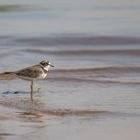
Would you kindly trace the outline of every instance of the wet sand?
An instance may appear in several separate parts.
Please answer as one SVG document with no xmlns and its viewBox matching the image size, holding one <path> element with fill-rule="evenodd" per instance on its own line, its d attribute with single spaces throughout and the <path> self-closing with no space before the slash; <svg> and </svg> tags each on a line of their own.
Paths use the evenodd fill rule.
<svg viewBox="0 0 140 140">
<path fill-rule="evenodd" d="M 139 55 L 140 52 L 138 44 L 135 43 L 128 46 L 124 45 L 125 40 L 122 44 L 107 45 L 108 43 L 104 46 L 100 45 L 91 44 L 87 47 L 78 45 L 73 42 L 74 46 L 69 47 L 69 41 L 67 45 L 62 41 L 62 46 L 51 44 L 51 46 L 47 44 L 37 44 L 33 47 L 34 42 L 24 40 L 24 43 L 9 37 L 9 43 L 5 42 L 6 49 L 1 45 L 1 49 L 0 56 L 1 60 L 0 75 L 0 87 L 1 91 L 0 96 L 0 107 L 1 111 L 0 116 L 0 139 L 16 140 L 20 139 L 24 140 L 39 139 L 45 140 L 46 138 L 50 140 L 63 139 L 61 140 L 67 139 L 68 140 L 73 139 L 77 140 L 94 139 L 92 138 L 110 140 L 139 139 L 140 137 L 139 133 L 140 125 L 139 118 L 140 120 L 139 95 L 140 74 Z M 27 66 L 35 64 L 47 57 L 55 66 L 55 68 L 50 70 L 47 79 L 35 82 L 34 93 L 34 102 L 29 101 L 29 82 L 18 79 L 15 75 L 7 72 L 19 70 Z M 18 43 L 18 46 L 7 46 L 10 42 L 14 44 Z M 46 37 L 41 39 L 46 43 Z M 41 90 L 38 92 L 38 87 Z M 42 45 L 39 48 L 38 45 Z M 25 42 L 26 46 L 23 45 Z"/>
</svg>

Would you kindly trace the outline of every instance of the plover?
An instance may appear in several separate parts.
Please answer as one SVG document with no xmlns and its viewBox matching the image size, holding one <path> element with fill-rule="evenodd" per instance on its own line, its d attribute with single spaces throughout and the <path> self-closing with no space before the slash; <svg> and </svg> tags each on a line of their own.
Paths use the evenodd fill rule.
<svg viewBox="0 0 140 140">
<path fill-rule="evenodd" d="M 19 78 L 25 80 L 31 81 L 30 88 L 30 98 L 32 102 L 33 100 L 33 81 L 36 80 L 42 80 L 46 78 L 47 76 L 48 71 L 50 67 L 54 67 L 48 60 L 44 60 L 39 63 L 39 64 L 28 67 L 25 68 L 14 72 L 4 72 L 7 74 L 11 74 L 9 73 L 14 74 Z"/>
</svg>

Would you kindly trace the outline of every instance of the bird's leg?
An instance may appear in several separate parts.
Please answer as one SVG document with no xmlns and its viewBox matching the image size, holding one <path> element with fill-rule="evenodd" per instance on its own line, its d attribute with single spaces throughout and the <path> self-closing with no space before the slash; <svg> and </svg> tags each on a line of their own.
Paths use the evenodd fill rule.
<svg viewBox="0 0 140 140">
<path fill-rule="evenodd" d="M 31 87 L 30 98 L 32 102 L 33 100 L 33 81 L 31 81 L 30 89 Z"/>
<path fill-rule="evenodd" d="M 41 89 L 41 87 L 38 87 L 37 92 L 39 93 Z"/>
</svg>

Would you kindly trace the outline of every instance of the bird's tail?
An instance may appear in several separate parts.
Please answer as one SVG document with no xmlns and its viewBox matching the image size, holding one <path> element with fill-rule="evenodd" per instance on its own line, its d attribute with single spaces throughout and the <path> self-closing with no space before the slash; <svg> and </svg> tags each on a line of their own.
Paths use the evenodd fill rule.
<svg viewBox="0 0 140 140">
<path fill-rule="evenodd" d="M 3 74 L 14 74 L 14 72 L 3 72 L 5 73 L 0 73 Z"/>
<path fill-rule="evenodd" d="M 3 72 L 5 73 L 0 73 L 0 80 L 9 80 L 17 78 L 16 77 L 15 73 L 13 72 Z"/>
</svg>

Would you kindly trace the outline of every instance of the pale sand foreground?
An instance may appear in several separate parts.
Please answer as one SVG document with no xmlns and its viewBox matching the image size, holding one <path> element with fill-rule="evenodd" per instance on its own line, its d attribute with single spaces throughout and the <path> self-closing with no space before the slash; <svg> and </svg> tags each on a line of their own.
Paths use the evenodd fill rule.
<svg viewBox="0 0 140 140">
<path fill-rule="evenodd" d="M 92 116 L 85 116 L 87 117 L 81 116 L 70 116 L 64 117 L 48 115 L 35 111 L 29 112 L 23 111 L 16 109 L 7 108 L 0 106 L 1 111 L 0 116 L 0 138 L 2 139 L 15 140 L 22 139 L 22 140 L 26 139 L 30 139 L 39 140 L 37 139 L 45 140 L 46 138 L 50 140 L 57 140 L 58 138 L 64 140 L 72 140 L 70 139 L 79 140 L 83 140 L 87 139 L 91 140 L 94 138 L 101 140 L 112 140 L 112 139 L 116 140 L 120 139 L 121 140 L 127 139 L 128 140 L 134 140 L 132 139 L 138 140 L 140 137 L 139 131 L 140 127 L 139 122 L 139 117 L 132 116 L 130 117 L 125 116 L 125 118 L 123 114 L 110 115 L 104 114 L 105 115 L 100 114 Z"/>
</svg>

